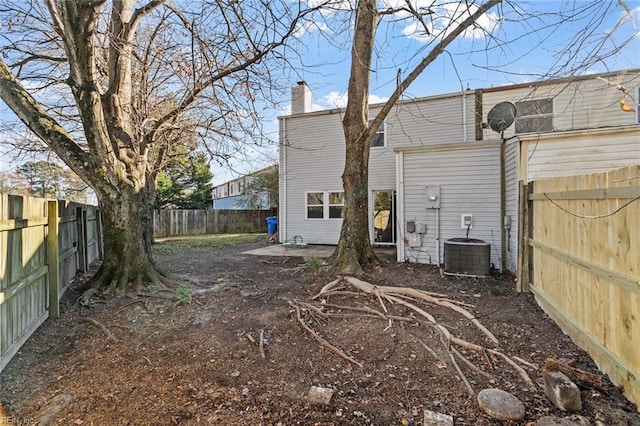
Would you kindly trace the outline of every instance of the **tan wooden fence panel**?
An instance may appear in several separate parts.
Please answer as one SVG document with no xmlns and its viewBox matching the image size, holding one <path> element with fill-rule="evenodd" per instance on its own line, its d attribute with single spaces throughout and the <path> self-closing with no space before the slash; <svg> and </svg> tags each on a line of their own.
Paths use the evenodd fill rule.
<svg viewBox="0 0 640 426">
<path fill-rule="evenodd" d="M 100 241 L 99 215 L 96 207 L 60 201 L 0 194 L 0 372 L 28 338 L 47 317 L 57 315 L 60 298 L 79 270 L 82 262 L 88 264 L 101 257 Z M 77 229 L 90 229 L 84 235 Z M 88 234 L 90 238 L 79 238 Z"/>
<path fill-rule="evenodd" d="M 529 248 L 530 288 L 540 305 L 581 347 L 587 350 L 602 370 L 616 383 L 623 386 L 628 397 L 640 405 L 640 165 L 603 173 L 536 181 L 529 196 L 530 221 Z"/>
<path fill-rule="evenodd" d="M 167 209 L 154 211 L 154 237 L 158 238 L 176 236 L 228 233 L 259 233 L 267 231 L 266 218 L 273 215 L 273 211 L 243 210 L 180 210 Z"/>
<path fill-rule="evenodd" d="M 0 371 L 32 333 L 48 317 L 48 299 L 46 253 L 46 242 L 47 207 L 46 200 L 0 194 Z"/>
</svg>

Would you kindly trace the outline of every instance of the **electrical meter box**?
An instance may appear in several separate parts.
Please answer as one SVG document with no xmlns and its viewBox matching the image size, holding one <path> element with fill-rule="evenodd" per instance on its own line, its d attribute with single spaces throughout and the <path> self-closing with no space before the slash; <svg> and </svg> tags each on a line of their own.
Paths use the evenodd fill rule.
<svg viewBox="0 0 640 426">
<path fill-rule="evenodd" d="M 440 185 L 434 185 L 432 186 L 426 186 L 426 209 L 440 209 Z"/>
</svg>

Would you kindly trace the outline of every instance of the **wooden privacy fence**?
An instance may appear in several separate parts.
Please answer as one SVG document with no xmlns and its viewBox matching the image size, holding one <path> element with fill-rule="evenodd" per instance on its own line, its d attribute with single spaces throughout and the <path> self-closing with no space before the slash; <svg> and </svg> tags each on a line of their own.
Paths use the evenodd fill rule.
<svg viewBox="0 0 640 426">
<path fill-rule="evenodd" d="M 266 218 L 275 214 L 268 210 L 182 210 L 164 209 L 154 211 L 154 237 L 158 238 L 174 236 L 182 236 L 227 233 L 261 233 L 267 231 Z"/>
<path fill-rule="evenodd" d="M 540 305 L 576 343 L 588 352 L 602 371 L 609 375 L 613 382 L 624 387 L 625 394 L 640 406 L 640 165 L 603 173 L 531 182 L 526 190 L 528 202 L 524 209 L 523 255 L 519 280 L 524 290 L 531 289 Z"/>
<path fill-rule="evenodd" d="M 70 202 L 0 194 L 0 372 L 13 356 L 43 321 L 49 317 L 56 317 L 59 313 L 59 300 L 77 273 L 85 271 L 93 261 L 102 257 L 102 249 L 100 219 L 97 207 Z"/>
</svg>

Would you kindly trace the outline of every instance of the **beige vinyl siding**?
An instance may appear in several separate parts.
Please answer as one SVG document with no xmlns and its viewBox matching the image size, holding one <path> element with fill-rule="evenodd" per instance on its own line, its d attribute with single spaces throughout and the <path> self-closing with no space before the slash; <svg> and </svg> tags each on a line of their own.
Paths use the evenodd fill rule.
<svg viewBox="0 0 640 426">
<path fill-rule="evenodd" d="M 403 206 L 404 212 L 399 241 L 406 236 L 406 222 L 413 220 L 418 224 L 423 223 L 428 227 L 420 249 L 410 248 L 405 244 L 405 260 L 433 264 L 437 263 L 436 236 L 436 210 L 426 208 L 426 185 L 439 185 L 441 205 L 440 212 L 440 263 L 444 258 L 443 253 L 444 243 L 448 238 L 465 237 L 467 231 L 461 228 L 461 214 L 473 214 L 473 227 L 469 234 L 470 238 L 482 239 L 491 244 L 491 262 L 499 269 L 501 264 L 500 164 L 500 145 L 493 144 L 489 146 L 478 146 L 471 149 L 442 150 L 418 152 L 404 152 L 403 157 Z"/>
<path fill-rule="evenodd" d="M 280 238 L 284 243 L 299 234 L 308 244 L 337 244 L 342 223 L 342 219 L 306 219 L 305 192 L 342 191 L 341 177 L 344 167 L 345 146 L 340 110 L 330 110 L 280 118 Z M 467 140 L 473 141 L 474 127 L 474 92 L 465 92 L 466 110 L 463 106 L 463 96 L 458 94 L 425 98 L 403 102 L 393 109 L 385 122 L 385 147 L 371 147 L 369 162 L 369 197 L 377 190 L 394 190 L 396 177 L 394 148 L 460 143 L 465 138 L 462 114 L 466 113 Z M 370 116 L 374 117 L 380 106 L 372 106 Z M 371 210 L 368 219 L 372 220 Z M 373 203 L 370 198 L 370 210 Z"/>
<path fill-rule="evenodd" d="M 506 143 L 505 150 L 505 216 L 509 217 L 511 225 L 510 230 L 504 229 L 506 248 L 506 269 L 514 273 L 518 272 L 517 271 L 518 241 L 518 231 L 519 191 L 518 166 L 519 152 L 519 144 L 517 140 L 513 139 Z"/>
<path fill-rule="evenodd" d="M 342 191 L 341 176 L 344 168 L 345 152 L 344 138 L 339 113 L 326 113 L 324 114 L 311 114 L 280 118 L 281 147 L 280 154 L 280 238 L 282 242 L 292 241 L 295 235 L 301 236 L 304 242 L 310 244 L 337 244 L 343 219 L 306 219 L 306 192 Z M 282 204 L 283 196 L 287 204 Z M 286 128 L 286 140 L 284 132 Z"/>
<path fill-rule="evenodd" d="M 561 135 L 552 135 L 548 138 L 523 138 L 523 155 L 526 155 L 526 181 L 546 178 L 579 175 L 599 172 L 633 165 L 640 164 L 640 126 L 632 126 L 624 129 L 605 129 Z"/>
<path fill-rule="evenodd" d="M 458 93 L 446 96 L 433 97 L 400 104 L 392 110 L 386 120 L 388 143 L 388 148 L 424 146 L 447 143 L 458 143 L 475 140 L 474 115 L 474 92 L 468 91 L 463 94 Z M 466 103 L 466 108 L 462 105 Z"/>
<path fill-rule="evenodd" d="M 486 115 L 492 107 L 500 102 L 509 101 L 515 104 L 521 101 L 550 98 L 553 100 L 554 115 L 553 122 L 555 132 L 630 125 L 637 124 L 637 118 L 636 114 L 623 111 L 620 107 L 621 91 L 617 89 L 616 85 L 624 86 L 633 92 L 632 88 L 637 87 L 640 83 L 640 72 L 632 70 L 628 73 L 613 73 L 599 78 L 577 79 L 573 81 L 565 79 L 550 83 L 533 83 L 528 86 L 511 88 L 507 86 L 503 89 L 492 89 L 483 93 L 483 118 L 486 123 Z M 484 139 L 496 139 L 500 136 L 489 129 L 484 129 Z M 505 133 L 505 137 L 510 137 L 514 135 L 515 126 L 511 126 Z"/>
</svg>

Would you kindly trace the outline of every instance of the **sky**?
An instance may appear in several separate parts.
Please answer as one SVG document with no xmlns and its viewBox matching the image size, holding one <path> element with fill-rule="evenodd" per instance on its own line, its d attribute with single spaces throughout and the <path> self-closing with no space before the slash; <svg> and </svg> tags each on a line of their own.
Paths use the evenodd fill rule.
<svg viewBox="0 0 640 426">
<path fill-rule="evenodd" d="M 541 0 L 514 2 L 523 9 L 514 11 L 506 7 L 491 9 L 479 22 L 484 28 L 467 31 L 430 65 L 405 93 L 404 99 L 457 92 L 467 89 L 486 88 L 575 75 L 589 74 L 640 67 L 640 0 L 628 1 L 616 7 L 592 7 L 593 1 L 576 1 Z M 324 14 L 323 19 L 306 24 L 300 32 L 306 46 L 300 59 L 298 71 L 290 78 L 290 87 L 300 80 L 305 81 L 313 93 L 313 110 L 317 111 L 346 106 L 350 61 L 350 32 L 333 30 L 329 25 L 337 14 Z M 412 23 L 386 17 L 379 25 L 370 83 L 370 103 L 385 102 L 395 88 L 398 75 L 404 77 L 433 46 L 433 37 L 426 36 Z M 429 29 L 431 34 L 439 35 L 454 18 L 457 2 L 450 3 L 445 8 L 435 11 L 442 19 L 436 20 Z M 277 139 L 278 124 L 276 116 L 289 114 L 290 103 L 286 93 L 281 108 L 264 120 L 272 138 Z M 237 175 L 221 169 L 216 171 L 214 182 L 220 184 Z M 577 48 L 572 42 L 587 32 L 592 37 Z M 619 52 L 602 60 L 592 60 L 619 47 L 626 41 Z M 417 9 L 423 4 L 431 4 L 432 0 L 412 0 Z M 563 25 L 556 25 L 558 12 L 564 13 Z M 385 0 L 386 4 L 397 5 L 405 0 Z M 579 13 L 571 19 L 570 11 L 577 5 Z M 258 168 L 246 164 L 246 171 Z M 273 149 L 273 155 L 277 157 L 277 149 Z M 321 0 L 309 0 L 312 4 Z"/>
<path fill-rule="evenodd" d="M 438 57 L 405 92 L 404 99 L 457 92 L 466 89 L 486 88 L 552 78 L 640 67 L 640 0 L 631 0 L 606 2 L 586 0 L 568 1 L 555 0 L 521 1 L 505 2 L 492 9 L 478 21 L 479 25 L 465 32 Z M 349 26 L 351 14 L 341 10 L 349 0 L 337 0 L 333 11 L 315 15 L 297 29 L 297 53 L 289 58 L 295 69 L 284 73 L 285 84 L 292 86 L 303 79 L 313 92 L 313 109 L 317 111 L 345 106 L 349 75 L 351 31 Z M 442 1 L 443 7 L 426 9 L 434 0 L 410 0 L 416 10 L 430 13 L 431 21 L 425 26 L 417 26 L 402 13 L 384 17 L 379 24 L 374 53 L 370 90 L 370 103 L 384 102 L 395 88 L 398 78 L 404 78 L 420 59 L 430 51 L 438 36 L 446 35 L 449 24 L 461 20 L 460 1 Z M 230 163 L 231 167 L 212 164 L 215 185 L 270 165 L 277 161 L 277 144 L 251 149 Z M 280 95 L 278 107 L 267 110 L 262 119 L 267 136 L 277 142 L 278 116 L 290 114 L 289 91 Z M 379 0 L 380 7 L 394 7 L 405 4 L 405 0 Z M 10 120 L 12 116 L 0 102 L 0 120 Z M 13 166 L 2 153 L 0 171 L 5 171 Z M 562 25 L 557 25 L 559 12 L 563 14 Z M 323 0 L 306 0 L 308 4 L 314 5 Z M 582 43 L 578 46 L 573 42 L 580 37 Z"/>
</svg>

